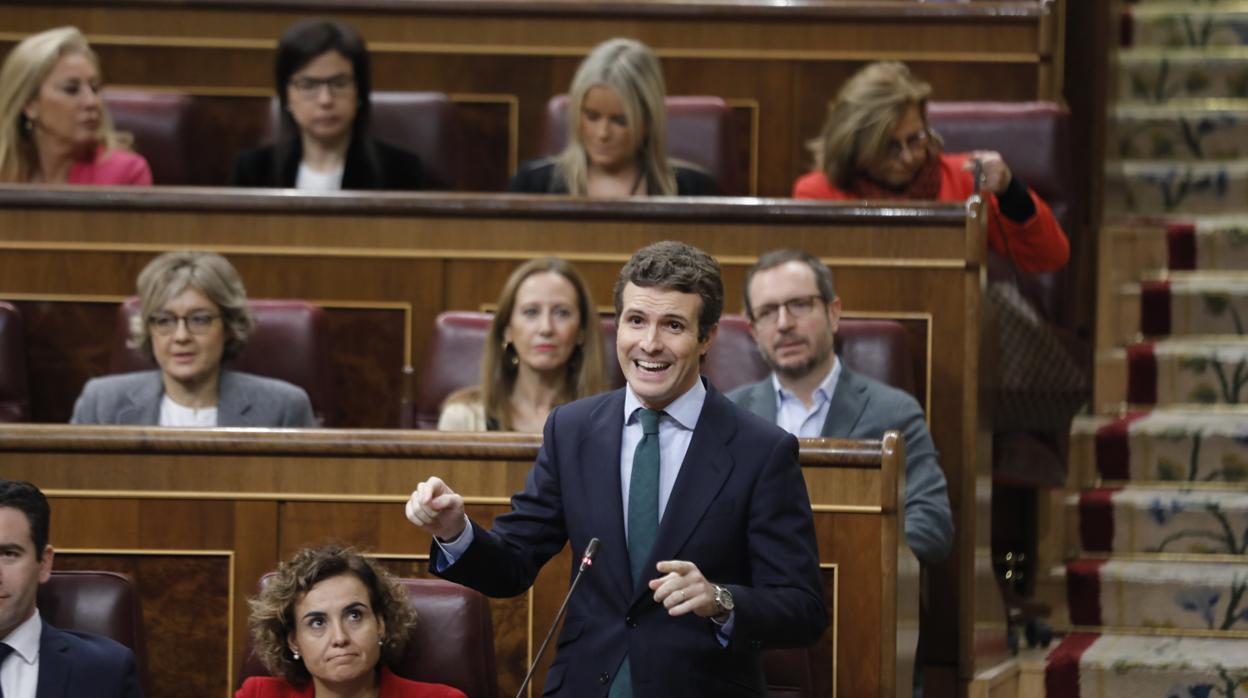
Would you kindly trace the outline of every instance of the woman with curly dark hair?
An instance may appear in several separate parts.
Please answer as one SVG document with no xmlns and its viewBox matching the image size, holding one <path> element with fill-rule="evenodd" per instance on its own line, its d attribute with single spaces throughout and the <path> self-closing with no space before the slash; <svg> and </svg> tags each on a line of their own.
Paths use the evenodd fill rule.
<svg viewBox="0 0 1248 698">
<path fill-rule="evenodd" d="M 314 698 L 361 696 L 381 698 L 466 698 L 460 690 L 444 685 L 413 681 L 395 676 L 387 665 L 399 658 L 416 617 L 398 580 L 376 563 L 349 547 L 333 545 L 300 550 L 289 562 L 281 564 L 275 576 L 251 602 L 250 624 L 256 654 L 274 676 L 247 678 L 235 698 L 297 697 Z"/>
</svg>

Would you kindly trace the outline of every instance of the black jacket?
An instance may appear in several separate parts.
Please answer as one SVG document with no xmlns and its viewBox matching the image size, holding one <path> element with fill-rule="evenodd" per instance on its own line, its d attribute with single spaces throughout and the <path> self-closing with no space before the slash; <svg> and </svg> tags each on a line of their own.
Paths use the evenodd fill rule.
<svg viewBox="0 0 1248 698">
<path fill-rule="evenodd" d="M 371 143 L 375 152 L 376 172 L 370 167 L 363 147 L 353 139 L 347 152 L 342 183 L 343 190 L 414 190 L 427 188 L 431 185 L 424 181 L 421 163 L 418 157 L 410 152 L 375 140 Z M 301 143 L 297 140 L 275 174 L 275 145 L 268 145 L 240 152 L 236 158 L 229 182 L 229 186 L 248 187 L 294 187 L 302 157 Z"/>
<path fill-rule="evenodd" d="M 526 193 L 539 193 L 564 194 L 568 193 L 568 188 L 562 177 L 556 174 L 556 162 L 554 158 L 549 157 L 522 163 L 515 176 L 509 184 L 508 191 Z M 678 196 L 715 196 L 719 194 L 716 182 L 707 172 L 694 166 L 674 163 L 673 168 L 675 174 Z M 651 191 L 646 192 L 650 195 L 655 195 L 659 192 Z"/>
</svg>

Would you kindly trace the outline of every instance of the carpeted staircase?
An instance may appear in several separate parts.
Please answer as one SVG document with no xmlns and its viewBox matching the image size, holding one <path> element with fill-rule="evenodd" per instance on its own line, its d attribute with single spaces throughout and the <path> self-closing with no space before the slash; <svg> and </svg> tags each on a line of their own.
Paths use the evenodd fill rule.
<svg viewBox="0 0 1248 698">
<path fill-rule="evenodd" d="M 1055 518 L 1064 520 L 1065 533 L 1049 577 L 1065 592 L 1053 624 L 1064 637 L 1045 659 L 1044 692 L 1051 697 L 1210 698 L 1248 697 L 1248 0 L 1140 1 L 1124 4 L 1121 47 L 1117 56 L 1117 104 L 1111 108 L 1099 281 L 1096 416 L 1078 418 L 1072 428 L 1069 486 Z"/>
</svg>

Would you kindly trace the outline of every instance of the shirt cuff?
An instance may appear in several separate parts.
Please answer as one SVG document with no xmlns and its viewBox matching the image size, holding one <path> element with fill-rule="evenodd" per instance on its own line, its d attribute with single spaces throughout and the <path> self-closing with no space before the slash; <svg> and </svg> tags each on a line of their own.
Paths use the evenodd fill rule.
<svg viewBox="0 0 1248 698">
<path fill-rule="evenodd" d="M 1015 223 L 1022 224 L 1032 218 L 1036 213 L 1036 207 L 1026 186 L 1017 176 L 1013 176 L 1005 191 L 996 196 L 1001 213 Z"/>
<path fill-rule="evenodd" d="M 731 611 L 726 621 L 721 624 L 712 619 L 716 629 L 717 638 L 722 647 L 727 647 L 730 643 L 735 622 L 735 611 Z"/>
<path fill-rule="evenodd" d="M 434 572 L 441 572 L 453 565 L 466 551 L 473 541 L 475 536 L 470 520 L 465 513 L 464 517 L 465 529 L 458 537 L 451 541 L 443 542 L 435 536 L 433 541 L 443 553 L 435 563 Z"/>
</svg>

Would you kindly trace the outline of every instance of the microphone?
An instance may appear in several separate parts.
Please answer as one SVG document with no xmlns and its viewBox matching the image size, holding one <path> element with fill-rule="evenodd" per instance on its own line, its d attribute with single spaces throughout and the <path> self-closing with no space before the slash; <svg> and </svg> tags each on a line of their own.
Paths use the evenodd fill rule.
<svg viewBox="0 0 1248 698">
<path fill-rule="evenodd" d="M 578 570 L 546 635 L 524 678 L 515 698 L 522 698 L 537 666 L 545 652 L 556 628 L 564 616 L 571 597 L 584 572 L 591 567 L 600 546 L 600 540 L 595 537 L 590 540 L 582 556 Z"/>
</svg>

